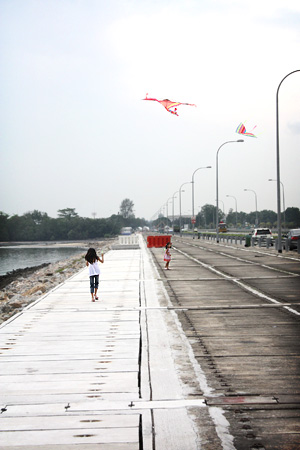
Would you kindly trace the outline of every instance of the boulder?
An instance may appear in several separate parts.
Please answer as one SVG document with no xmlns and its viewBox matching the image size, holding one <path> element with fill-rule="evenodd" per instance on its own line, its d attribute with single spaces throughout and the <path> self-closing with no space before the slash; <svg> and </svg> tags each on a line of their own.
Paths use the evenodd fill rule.
<svg viewBox="0 0 300 450">
<path fill-rule="evenodd" d="M 41 294 L 45 292 L 46 292 L 46 286 L 43 284 L 39 284 L 29 289 L 24 292 L 23 293 L 24 296 L 29 296 L 38 293 L 40 291 Z"/>
</svg>

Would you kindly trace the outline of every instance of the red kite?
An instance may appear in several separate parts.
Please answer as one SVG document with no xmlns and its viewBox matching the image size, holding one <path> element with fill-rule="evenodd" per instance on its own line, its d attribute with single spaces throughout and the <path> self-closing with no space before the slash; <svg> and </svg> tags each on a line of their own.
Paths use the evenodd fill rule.
<svg viewBox="0 0 300 450">
<path fill-rule="evenodd" d="M 175 102 L 171 101 L 167 99 L 161 100 L 159 100 L 155 98 L 147 98 L 148 94 L 146 94 L 146 98 L 142 99 L 145 100 L 158 101 L 167 111 L 178 116 L 177 109 L 176 107 L 180 105 L 182 105 L 197 106 L 194 104 L 185 103 Z"/>
</svg>

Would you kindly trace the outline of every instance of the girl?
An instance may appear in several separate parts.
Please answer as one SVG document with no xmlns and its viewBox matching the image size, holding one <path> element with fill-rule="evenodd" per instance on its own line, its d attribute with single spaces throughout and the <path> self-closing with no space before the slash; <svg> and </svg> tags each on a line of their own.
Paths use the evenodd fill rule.
<svg viewBox="0 0 300 450">
<path fill-rule="evenodd" d="M 169 264 L 171 259 L 171 255 L 170 251 L 171 247 L 171 243 L 169 242 L 168 242 L 165 248 L 166 248 L 166 250 L 164 256 L 164 261 L 166 262 L 165 266 L 165 270 L 170 270 L 169 268 Z"/>
<path fill-rule="evenodd" d="M 98 300 L 97 293 L 99 282 L 100 269 L 98 263 L 99 260 L 102 263 L 104 263 L 104 255 L 102 251 L 102 258 L 99 258 L 94 248 L 89 248 L 89 249 L 86 255 L 85 254 L 86 265 L 89 269 L 90 283 L 90 290 L 92 298 L 92 303 L 96 300 Z"/>
</svg>

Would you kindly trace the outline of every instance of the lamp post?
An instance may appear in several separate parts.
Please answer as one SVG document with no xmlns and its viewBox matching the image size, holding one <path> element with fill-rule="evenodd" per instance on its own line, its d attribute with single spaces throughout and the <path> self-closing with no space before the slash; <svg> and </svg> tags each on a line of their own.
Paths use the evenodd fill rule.
<svg viewBox="0 0 300 450">
<path fill-rule="evenodd" d="M 179 220 L 180 228 L 180 236 L 182 236 L 181 225 L 181 190 L 184 185 L 192 183 L 190 182 L 186 182 L 182 184 L 179 189 L 179 202 L 180 216 Z"/>
<path fill-rule="evenodd" d="M 277 173 L 277 214 L 278 236 L 278 253 L 282 253 L 282 239 L 281 220 L 281 216 L 280 193 L 280 163 L 279 140 L 279 104 L 278 100 L 280 87 L 284 80 L 293 73 L 300 72 L 300 70 L 295 70 L 286 75 L 281 81 L 278 86 L 276 96 L 276 151 Z"/>
<path fill-rule="evenodd" d="M 257 228 L 258 225 L 258 218 L 257 203 L 257 195 L 255 191 L 250 189 L 244 189 L 244 191 L 250 191 L 254 193 L 255 195 L 255 199 L 256 215 L 256 219 L 255 224 Z"/>
<path fill-rule="evenodd" d="M 280 183 L 282 187 L 282 194 L 283 206 L 284 222 L 284 230 L 286 227 L 285 210 L 285 201 L 284 186 L 282 182 L 280 180 Z M 278 181 L 275 179 L 268 179 L 268 181 Z"/>
<path fill-rule="evenodd" d="M 168 219 L 168 205 L 169 201 L 173 198 L 171 197 L 167 200 L 166 204 L 167 210 L 167 221 Z"/>
<path fill-rule="evenodd" d="M 218 155 L 221 148 L 225 145 L 229 143 L 244 142 L 244 140 L 240 139 L 239 140 L 233 141 L 228 141 L 222 144 L 218 149 L 216 155 L 216 229 L 217 239 L 217 243 L 219 243 L 219 236 L 218 217 L 219 200 L 218 187 Z"/>
<path fill-rule="evenodd" d="M 230 195 L 226 195 L 226 197 L 230 197 L 235 199 L 236 213 L 236 229 L 237 227 L 237 200 L 235 196 Z"/>
<path fill-rule="evenodd" d="M 193 172 L 192 177 L 192 209 L 192 216 L 194 219 L 195 214 L 194 213 L 194 176 L 197 171 L 201 169 L 211 168 L 211 166 L 207 166 L 203 167 L 200 167 Z M 194 228 L 195 224 L 193 222 L 192 226 L 193 234 L 193 240 L 194 238 Z"/>
<path fill-rule="evenodd" d="M 175 195 L 180 191 L 177 191 L 173 194 L 172 199 L 172 211 L 173 219 L 172 223 L 173 229 L 173 236 L 174 234 L 174 198 L 176 198 Z"/>
</svg>

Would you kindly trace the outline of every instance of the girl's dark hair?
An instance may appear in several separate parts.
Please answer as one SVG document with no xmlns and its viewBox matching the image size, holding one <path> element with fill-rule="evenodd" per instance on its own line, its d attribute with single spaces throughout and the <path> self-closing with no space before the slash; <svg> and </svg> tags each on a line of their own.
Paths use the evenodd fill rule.
<svg viewBox="0 0 300 450">
<path fill-rule="evenodd" d="M 168 242 L 165 247 L 167 250 L 168 245 L 171 245 L 171 242 Z"/>
<path fill-rule="evenodd" d="M 86 255 L 85 256 L 85 260 L 92 264 L 97 261 L 98 257 L 94 248 L 89 248 Z"/>
</svg>

